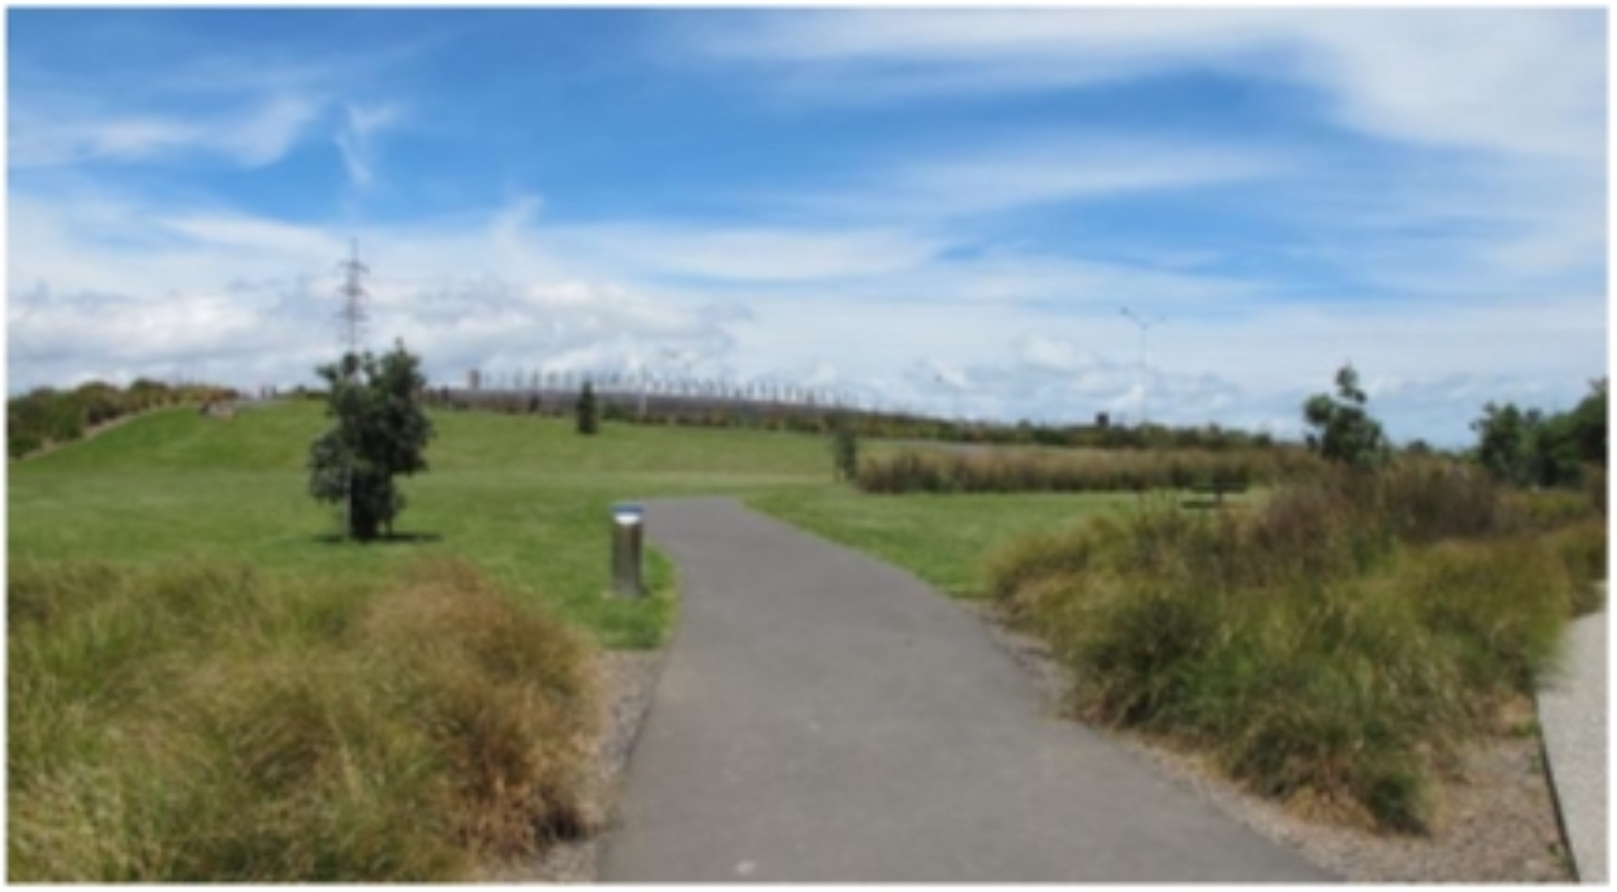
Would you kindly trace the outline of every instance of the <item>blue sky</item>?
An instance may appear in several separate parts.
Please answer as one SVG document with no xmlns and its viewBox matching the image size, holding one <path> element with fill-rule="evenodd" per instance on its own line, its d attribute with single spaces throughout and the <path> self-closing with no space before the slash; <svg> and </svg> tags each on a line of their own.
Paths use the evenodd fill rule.
<svg viewBox="0 0 1617 892">
<path fill-rule="evenodd" d="M 8 10 L 8 389 L 149 376 L 217 381 L 247 388 L 304 383 L 339 349 L 337 265 L 355 237 L 371 270 L 368 339 L 379 348 L 402 336 L 435 381 L 608 370 L 814 386 L 888 406 L 1007 420 L 1086 421 L 1095 415 L 1298 432 L 1301 401 L 1352 360 L 1392 437 L 1458 445 L 1488 399 L 1565 409 L 1607 368 L 1606 10 L 982 9 L 188 9 Z M 1124 307 L 1149 320 L 1148 357 Z"/>
</svg>

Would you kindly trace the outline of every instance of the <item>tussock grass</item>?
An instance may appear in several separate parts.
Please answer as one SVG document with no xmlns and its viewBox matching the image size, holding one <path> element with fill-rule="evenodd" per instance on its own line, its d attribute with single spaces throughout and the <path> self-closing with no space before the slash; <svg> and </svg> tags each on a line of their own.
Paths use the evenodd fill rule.
<svg viewBox="0 0 1617 892">
<path fill-rule="evenodd" d="M 598 719 L 586 667 L 587 645 L 551 619 L 518 606 L 463 562 L 441 559 L 416 565 L 383 585 L 303 582 L 214 563 L 133 571 L 88 565 L 23 564 L 10 569 L 8 608 L 8 879 L 15 881 L 438 881 L 462 878 L 481 857 L 537 850 L 551 837 L 574 834 L 594 821 L 580 795 L 582 763 Z"/>
<path fill-rule="evenodd" d="M 1604 584 L 1609 575 L 1608 545 L 1609 535 L 1605 519 L 1588 519 L 1572 523 L 1550 534 L 1548 541 L 1561 559 L 1575 583 L 1572 606 L 1575 614 L 1580 616 L 1597 611 L 1604 606 L 1605 596 Z"/>
<path fill-rule="evenodd" d="M 1536 522 L 1485 480 L 1431 468 L 1407 468 L 1376 475 L 1326 473 L 1275 492 L 1260 508 L 1241 515 L 1206 516 L 1175 510 L 1171 503 L 1148 503 L 1133 515 L 1013 543 L 989 561 L 990 588 L 1012 623 L 1040 635 L 1076 670 L 1075 709 L 1097 722 L 1136 729 L 1208 752 L 1224 770 L 1256 791 L 1312 811 L 1387 830 L 1422 832 L 1439 817 L 1432 778 L 1454 768 L 1458 745 L 1469 736 L 1490 730 L 1502 705 L 1527 693 L 1555 659 L 1560 635 L 1579 592 L 1567 553 L 1587 554 L 1594 531 L 1562 530 L 1565 544 L 1539 534 Z"/>
</svg>

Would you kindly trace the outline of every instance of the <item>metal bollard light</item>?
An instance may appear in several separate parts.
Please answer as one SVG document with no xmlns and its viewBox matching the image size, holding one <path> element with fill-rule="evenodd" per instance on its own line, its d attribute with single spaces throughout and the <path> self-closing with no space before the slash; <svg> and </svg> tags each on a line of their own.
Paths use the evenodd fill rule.
<svg viewBox="0 0 1617 892">
<path fill-rule="evenodd" d="M 632 504 L 619 504 L 612 507 L 612 572 L 614 593 L 625 596 L 638 597 L 645 595 L 642 580 L 642 562 L 643 510 L 641 506 Z"/>
</svg>

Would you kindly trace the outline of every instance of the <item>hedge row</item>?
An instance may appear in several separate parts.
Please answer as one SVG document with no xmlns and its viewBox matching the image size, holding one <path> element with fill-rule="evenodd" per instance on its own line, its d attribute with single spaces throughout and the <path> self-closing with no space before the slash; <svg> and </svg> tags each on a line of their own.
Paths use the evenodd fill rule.
<svg viewBox="0 0 1617 892">
<path fill-rule="evenodd" d="M 867 458 L 861 461 L 855 481 L 864 492 L 890 494 L 914 492 L 947 493 L 1137 491 L 1164 488 L 1185 489 L 1204 484 L 1220 484 L 1237 487 L 1271 484 L 1287 476 L 1306 472 L 1318 461 L 1299 449 L 1245 449 L 1217 452 L 1207 450 L 1044 452 L 1020 450 L 961 451 L 907 450 L 891 456 Z"/>
<path fill-rule="evenodd" d="M 22 396 L 9 399 L 7 425 L 8 455 L 13 459 L 24 457 L 50 445 L 71 442 L 82 437 L 87 430 L 125 416 L 164 406 L 234 397 L 234 390 L 210 385 L 188 385 L 176 387 L 144 379 L 138 379 L 125 389 L 101 382 L 91 382 L 66 391 L 40 387 Z"/>
</svg>

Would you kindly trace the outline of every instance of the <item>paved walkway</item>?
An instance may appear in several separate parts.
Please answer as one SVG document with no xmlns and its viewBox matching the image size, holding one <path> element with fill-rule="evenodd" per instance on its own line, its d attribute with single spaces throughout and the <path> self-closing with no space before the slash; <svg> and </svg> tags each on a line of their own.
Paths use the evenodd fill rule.
<svg viewBox="0 0 1617 892">
<path fill-rule="evenodd" d="M 1575 864 L 1582 883 L 1608 883 L 1607 818 L 1608 783 L 1607 682 L 1607 614 L 1602 612 L 1579 619 L 1570 628 L 1562 670 L 1539 692 L 1539 715 L 1550 771 Z"/>
<path fill-rule="evenodd" d="M 1325 881 L 1331 879 L 1294 853 L 1261 838 L 1079 724 L 1045 715 L 1038 691 L 968 613 L 895 568 L 807 535 L 721 498 L 650 502 L 646 530 L 672 558 L 681 572 L 682 613 L 650 715 L 631 762 L 619 831 L 609 840 L 601 877 L 608 882 L 1192 882 Z"/>
</svg>

